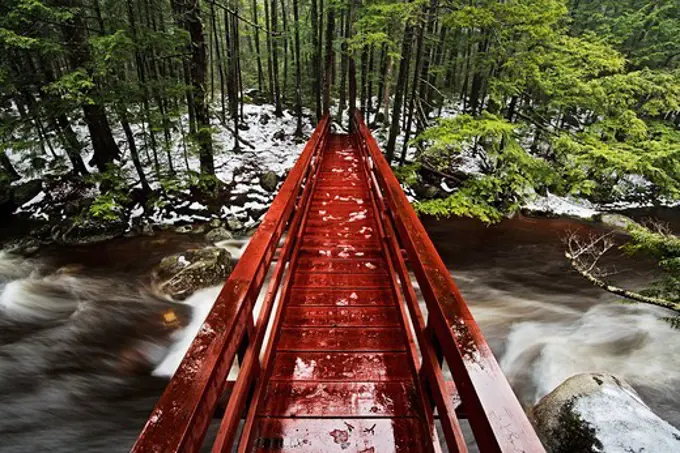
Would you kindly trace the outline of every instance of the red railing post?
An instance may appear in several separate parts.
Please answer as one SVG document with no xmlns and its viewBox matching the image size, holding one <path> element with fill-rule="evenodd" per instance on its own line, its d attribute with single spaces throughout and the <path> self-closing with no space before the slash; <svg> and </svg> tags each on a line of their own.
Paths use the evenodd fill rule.
<svg viewBox="0 0 680 453">
<path fill-rule="evenodd" d="M 481 452 L 544 452 L 544 448 L 497 362 L 450 274 L 405 195 L 399 183 L 362 119 L 358 110 L 355 115 L 356 130 L 374 166 L 374 175 L 377 180 L 395 226 L 401 244 L 406 250 L 410 265 L 416 276 L 428 309 L 429 317 L 428 325 L 441 346 L 442 353 L 450 368 L 465 411 L 468 416 L 476 440 Z"/>
<path fill-rule="evenodd" d="M 259 293 L 281 237 L 286 228 L 293 211 L 310 163 L 319 143 L 329 131 L 329 120 L 325 116 L 318 125 L 295 166 L 291 171 L 241 258 L 223 287 L 215 303 L 177 370 L 151 414 L 131 452 L 195 452 L 200 448 L 206 431 L 215 411 L 219 399 L 226 387 L 226 379 L 249 323 L 252 324 L 254 303 Z"/>
</svg>

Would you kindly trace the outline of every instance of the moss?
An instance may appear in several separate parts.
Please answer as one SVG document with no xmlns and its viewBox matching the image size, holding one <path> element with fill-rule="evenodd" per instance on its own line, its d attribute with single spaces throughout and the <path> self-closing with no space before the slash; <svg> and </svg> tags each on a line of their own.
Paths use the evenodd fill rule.
<svg viewBox="0 0 680 453">
<path fill-rule="evenodd" d="M 601 452 L 603 447 L 601 442 L 596 437 L 597 431 L 591 424 L 581 418 L 580 414 L 574 411 L 574 404 L 575 398 L 573 398 L 564 404 L 560 410 L 557 426 L 551 430 L 549 437 L 549 451 L 552 453 L 582 453 Z"/>
</svg>

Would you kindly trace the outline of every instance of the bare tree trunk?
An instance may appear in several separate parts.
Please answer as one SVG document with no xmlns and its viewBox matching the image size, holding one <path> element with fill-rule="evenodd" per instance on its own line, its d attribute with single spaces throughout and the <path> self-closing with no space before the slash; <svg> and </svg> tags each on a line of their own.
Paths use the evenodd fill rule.
<svg viewBox="0 0 680 453">
<path fill-rule="evenodd" d="M 386 159 L 390 164 L 394 159 L 396 139 L 399 134 L 401 109 L 407 83 L 412 42 L 413 30 L 411 24 L 406 24 L 404 31 L 400 65 L 395 92 L 395 97 L 390 125 L 390 131 L 386 151 Z"/>
<path fill-rule="evenodd" d="M 333 72 L 332 70 L 333 58 L 333 36 L 335 31 L 334 14 L 334 7 L 329 4 L 327 8 L 326 48 L 326 63 L 324 77 L 323 102 L 323 110 L 324 114 L 330 114 L 330 96 Z"/>
<path fill-rule="evenodd" d="M 349 129 L 350 133 L 353 132 L 353 118 L 355 113 L 356 107 L 357 86 L 356 79 L 356 65 L 354 55 L 350 53 L 347 54 L 348 63 L 349 93 L 348 91 L 349 117 Z M 355 20 L 355 13 L 356 9 L 355 4 L 355 0 L 349 0 L 349 9 L 347 19 L 348 24 L 346 30 L 346 41 L 350 40 L 352 36 L 352 25 Z"/>
<path fill-rule="evenodd" d="M 225 78 L 223 61 L 220 49 L 220 41 L 218 33 L 217 21 L 213 2 L 210 2 L 210 10 L 214 43 L 215 55 L 216 53 L 220 85 L 220 90 L 221 112 L 220 116 L 222 124 L 226 122 L 225 83 Z M 225 22 L 225 29 L 227 25 Z"/>
<path fill-rule="evenodd" d="M 287 18 L 287 14 L 285 6 L 285 0 L 281 0 L 281 13 L 283 32 L 283 61 L 284 65 L 283 72 L 283 81 L 282 88 L 281 92 L 282 104 L 286 104 L 286 95 L 288 87 L 288 59 L 289 61 L 288 52 L 288 46 L 289 38 Z"/>
<path fill-rule="evenodd" d="M 120 108 L 119 111 L 120 120 L 128 143 L 131 158 L 138 175 L 140 179 L 140 183 L 144 192 L 148 194 L 151 190 L 147 180 L 140 160 L 133 133 L 130 126 L 125 108 Z"/>
<path fill-rule="evenodd" d="M 313 89 L 315 101 L 316 122 L 320 121 L 322 115 L 321 98 L 321 79 L 320 75 L 322 70 L 320 66 L 320 39 L 318 23 L 317 0 L 311 0 L 311 10 L 312 44 L 312 71 Z"/>
<path fill-rule="evenodd" d="M 255 50 L 257 61 L 258 83 L 258 90 L 261 94 L 263 91 L 264 82 L 262 62 L 260 48 L 260 42 L 259 35 L 260 33 L 258 21 L 257 4 L 257 0 L 252 0 L 252 13 L 254 26 L 253 27 L 254 40 L 255 46 Z"/>
<path fill-rule="evenodd" d="M 276 0 L 271 0 L 271 31 L 274 36 L 272 38 L 272 65 L 273 69 L 274 91 L 275 115 L 280 118 L 283 114 L 281 100 L 281 92 L 279 83 L 278 60 L 278 48 L 277 23 Z"/>
<path fill-rule="evenodd" d="M 301 86 L 302 82 L 301 77 L 301 61 L 300 38 L 299 21 L 298 0 L 293 0 L 293 12 L 295 27 L 295 45 L 296 77 L 295 95 L 296 99 L 296 111 L 297 121 L 295 134 L 298 138 L 302 136 L 302 105 Z"/>
<path fill-rule="evenodd" d="M 189 66 L 193 108 L 195 113 L 196 125 L 196 130 L 194 134 L 194 140 L 198 144 L 201 173 L 214 176 L 214 164 L 212 150 L 212 133 L 205 97 L 206 65 L 206 50 L 202 24 L 201 20 L 199 0 L 174 0 L 178 23 L 182 24 L 189 33 L 191 43 L 190 62 Z"/>
<path fill-rule="evenodd" d="M 0 164 L 4 169 L 8 175 L 11 180 L 15 181 L 21 179 L 21 175 L 17 172 L 13 165 L 7 156 L 4 150 L 0 150 Z"/>
</svg>

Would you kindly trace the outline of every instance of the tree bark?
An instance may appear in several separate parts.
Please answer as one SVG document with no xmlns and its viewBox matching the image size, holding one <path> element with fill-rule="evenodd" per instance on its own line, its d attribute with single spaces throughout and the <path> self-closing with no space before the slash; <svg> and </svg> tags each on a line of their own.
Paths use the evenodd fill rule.
<svg viewBox="0 0 680 453">
<path fill-rule="evenodd" d="M 193 135 L 199 149 L 199 157 L 201 173 L 208 175 L 214 175 L 214 165 L 212 149 L 212 133 L 205 97 L 206 65 L 206 50 L 202 24 L 201 20 L 199 0 L 172 0 L 177 4 L 175 9 L 178 16 L 178 21 L 183 24 L 185 28 L 189 33 L 191 45 L 190 59 L 189 66 L 193 108 L 195 115 L 197 129 Z"/>
<path fill-rule="evenodd" d="M 399 134 L 400 118 L 405 89 L 407 84 L 412 42 L 413 29 L 410 24 L 406 24 L 404 30 L 400 65 L 394 97 L 395 97 L 390 125 L 390 131 L 386 151 L 386 159 L 390 164 L 394 159 L 396 139 Z"/>
<path fill-rule="evenodd" d="M 334 15 L 334 7 L 329 4 L 327 8 L 326 48 L 326 63 L 324 75 L 323 104 L 323 110 L 324 114 L 330 114 L 330 96 L 333 73 L 332 69 L 333 59 L 333 38 L 335 30 Z"/>
<path fill-rule="evenodd" d="M 350 133 L 354 132 L 353 127 L 353 120 L 356 108 L 357 87 L 356 78 L 356 64 L 354 56 L 351 52 L 347 54 L 348 64 L 348 70 L 349 88 L 348 92 L 349 116 L 349 129 Z M 350 40 L 352 36 L 352 25 L 355 20 L 355 13 L 356 11 L 355 0 L 349 0 L 349 9 L 347 17 L 348 24 L 346 30 L 346 41 Z"/>
<path fill-rule="evenodd" d="M 257 7 L 257 0 L 252 0 L 252 13 L 254 26 L 253 27 L 253 32 L 257 64 L 258 84 L 258 90 L 261 94 L 264 86 L 262 60 L 261 57 L 260 46 L 258 18 Z"/>
<path fill-rule="evenodd" d="M 151 190 L 147 180 L 140 160 L 133 133 L 127 118 L 127 113 L 122 111 L 120 115 L 121 119 L 121 124 L 123 128 L 129 148 L 132 161 L 135 168 L 140 179 L 140 183 L 144 192 L 148 194 Z"/>
<path fill-rule="evenodd" d="M 275 115 L 280 118 L 283 114 L 281 100 L 281 92 L 279 83 L 278 60 L 278 48 L 277 25 L 277 12 L 276 8 L 277 0 L 271 0 L 271 31 L 273 35 L 272 38 L 272 63 L 273 71 L 274 91 Z"/>
<path fill-rule="evenodd" d="M 301 86 L 302 82 L 301 77 L 301 59 L 300 38 L 299 21 L 298 0 L 293 0 L 293 11 L 295 31 L 295 59 L 296 63 L 295 67 L 296 73 L 296 84 L 295 88 L 296 106 L 296 111 L 297 121 L 295 134 L 298 138 L 302 136 L 302 103 Z"/>
<path fill-rule="evenodd" d="M 73 69 L 84 69 L 93 79 L 95 88 L 88 93 L 92 102 L 82 104 L 82 108 L 91 139 L 94 153 L 92 161 L 102 173 L 107 167 L 120 157 L 120 151 L 113 137 L 104 106 L 100 102 L 98 98 L 99 82 L 94 75 L 91 66 L 91 57 L 87 40 L 87 26 L 83 14 L 83 5 L 81 0 L 64 0 L 64 5 L 73 9 L 73 14 L 62 30 L 65 38 L 68 43 L 68 59 Z"/>
<path fill-rule="evenodd" d="M 611 293 L 634 301 L 662 307 L 680 313 L 680 303 L 678 303 L 663 299 L 644 295 L 609 284 L 593 275 L 581 266 L 580 266 L 578 262 L 569 252 L 565 251 L 565 257 L 569 260 L 572 267 L 583 277 L 595 286 L 605 290 Z"/>
<path fill-rule="evenodd" d="M 315 103 L 316 121 L 319 122 L 322 116 L 321 95 L 321 82 L 320 51 L 319 42 L 320 40 L 318 24 L 317 0 L 311 0 L 311 10 L 312 44 L 312 72 L 313 88 Z"/>
<path fill-rule="evenodd" d="M 4 150 L 0 150 L 0 164 L 4 169 L 8 175 L 11 180 L 14 181 L 21 179 L 21 175 L 17 172 L 13 165 L 7 156 Z"/>
</svg>

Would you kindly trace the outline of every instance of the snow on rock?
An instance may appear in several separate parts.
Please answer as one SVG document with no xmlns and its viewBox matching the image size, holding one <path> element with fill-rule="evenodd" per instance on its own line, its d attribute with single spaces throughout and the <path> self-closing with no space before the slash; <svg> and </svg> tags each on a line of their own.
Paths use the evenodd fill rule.
<svg viewBox="0 0 680 453">
<path fill-rule="evenodd" d="M 548 452 L 565 451 L 593 451 L 605 453 L 650 452 L 661 453 L 674 453 L 680 450 L 680 431 L 656 415 L 642 400 L 632 387 L 620 378 L 607 374 L 580 374 L 571 377 L 542 399 L 531 410 L 530 414 L 538 433 Z"/>
<path fill-rule="evenodd" d="M 585 219 L 593 219 L 599 212 L 593 205 L 585 200 L 568 197 L 561 197 L 548 192 L 546 196 L 536 195 L 529 201 L 524 206 L 526 210 L 537 213 L 544 214 L 549 214 L 557 216 L 562 216 L 575 217 Z"/>
</svg>

